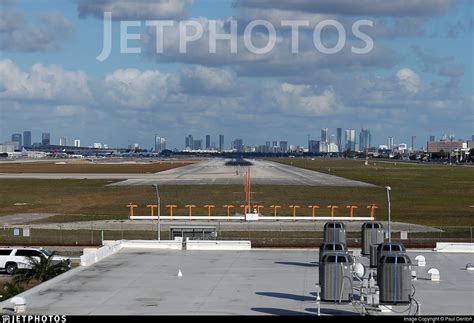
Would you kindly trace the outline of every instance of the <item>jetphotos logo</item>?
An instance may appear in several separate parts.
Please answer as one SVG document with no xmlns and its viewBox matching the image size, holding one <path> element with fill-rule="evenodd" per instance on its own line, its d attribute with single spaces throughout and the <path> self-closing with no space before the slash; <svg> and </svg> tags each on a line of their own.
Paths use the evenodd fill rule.
<svg viewBox="0 0 474 323">
<path fill-rule="evenodd" d="M 303 30 L 307 34 L 312 32 L 312 42 L 315 50 L 323 54 L 329 55 L 339 53 L 346 45 L 346 41 L 350 37 L 356 41 L 350 47 L 350 51 L 355 54 L 361 55 L 370 53 L 374 46 L 373 39 L 366 33 L 361 30 L 362 27 L 369 28 L 373 27 L 373 20 L 357 20 L 348 28 L 336 20 L 326 19 L 316 23 L 308 20 L 281 20 L 278 27 L 266 20 L 252 20 L 239 27 L 237 20 L 227 20 L 223 29 L 222 21 L 210 20 L 203 21 L 197 20 L 176 21 L 172 20 L 119 21 L 119 46 L 121 54 L 141 54 L 142 48 L 136 45 L 143 41 L 144 35 L 135 30 L 145 27 L 154 32 L 154 38 L 156 54 L 162 54 L 168 49 L 181 54 L 186 54 L 190 49 L 190 44 L 200 42 L 200 48 L 207 48 L 209 54 L 216 54 L 220 50 L 224 50 L 231 54 L 238 54 L 239 50 L 248 52 L 257 55 L 265 55 L 272 52 L 284 35 L 289 38 L 291 53 L 297 54 L 301 51 L 300 40 L 300 34 Z M 103 31 L 103 44 L 101 53 L 95 58 L 100 61 L 105 61 L 111 55 L 113 48 L 113 35 L 112 12 L 104 12 Z"/>
<path fill-rule="evenodd" d="M 67 320 L 65 315 L 2 315 L 2 323 L 65 323 Z"/>
</svg>

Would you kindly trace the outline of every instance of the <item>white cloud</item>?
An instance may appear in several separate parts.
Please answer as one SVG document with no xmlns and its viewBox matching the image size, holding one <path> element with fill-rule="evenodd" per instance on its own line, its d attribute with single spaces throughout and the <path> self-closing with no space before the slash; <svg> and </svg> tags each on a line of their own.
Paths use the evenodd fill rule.
<svg viewBox="0 0 474 323">
<path fill-rule="evenodd" d="M 173 83 L 172 76 L 161 72 L 157 70 L 145 71 L 141 71 L 137 69 L 118 69 L 105 76 L 100 85 L 100 89 L 97 95 L 101 98 L 98 100 L 120 105 L 124 107 L 129 107 L 137 109 L 149 108 L 156 104 L 166 100 L 170 91 L 170 87 L 173 87 Z"/>
<path fill-rule="evenodd" d="M 181 86 L 185 92 L 197 95 L 207 95 L 212 96 L 233 95 L 239 93 L 243 90 L 239 83 L 240 83 L 233 72 L 224 69 L 204 67 L 206 66 L 197 65 L 193 68 L 188 68 L 181 72 L 180 79 Z"/>
<path fill-rule="evenodd" d="M 79 16 L 84 17 L 91 15 L 102 20 L 104 11 L 112 12 L 112 19 L 169 19 L 182 18 L 185 14 L 186 7 L 192 3 L 192 0 L 75 0 L 79 14 Z"/>
<path fill-rule="evenodd" d="M 91 98 L 91 94 L 88 82 L 88 77 L 83 71 L 67 71 L 58 66 L 54 65 L 45 66 L 41 64 L 34 64 L 29 71 L 23 71 L 12 61 L 8 59 L 0 60 L 0 88 L 4 89 L 0 93 L 0 99 L 21 100 L 25 100 L 41 102 L 49 101 L 58 102 L 85 102 Z"/>
<path fill-rule="evenodd" d="M 421 81 L 419 75 L 412 70 L 408 68 L 403 68 L 398 71 L 396 75 L 398 81 L 401 87 L 410 93 L 416 93 L 420 91 L 421 85 Z"/>
<path fill-rule="evenodd" d="M 336 114 L 340 112 L 341 107 L 338 103 L 333 89 L 331 88 L 324 89 L 321 93 L 316 93 L 318 92 L 316 87 L 309 85 L 284 83 L 280 83 L 279 88 L 270 88 L 268 93 L 266 95 L 266 99 L 273 103 L 279 110 L 287 115 L 304 116 L 327 116 Z"/>
<path fill-rule="evenodd" d="M 262 8 L 270 8 L 303 12 L 313 12 L 327 14 L 336 14 L 352 16 L 365 15 L 392 16 L 435 16 L 443 13 L 456 2 L 453 0 L 361 0 L 356 1 L 350 0 L 306 0 L 286 1 L 264 0 L 236 0 L 233 4 L 237 7 Z"/>
<path fill-rule="evenodd" d="M 73 29 L 69 21 L 57 11 L 52 11 L 48 13 L 42 13 L 37 15 L 39 19 L 38 23 L 33 23 L 26 21 L 23 14 L 15 9 L 8 9 L 0 11 L 0 50 L 18 52 L 34 52 L 59 50 L 62 42 L 69 38 Z"/>
</svg>

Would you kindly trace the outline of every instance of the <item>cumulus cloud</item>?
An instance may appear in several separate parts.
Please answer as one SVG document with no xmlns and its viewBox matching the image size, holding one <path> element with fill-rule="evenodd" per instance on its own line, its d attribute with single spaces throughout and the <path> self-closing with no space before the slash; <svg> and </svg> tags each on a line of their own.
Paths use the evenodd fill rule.
<svg viewBox="0 0 474 323">
<path fill-rule="evenodd" d="M 171 83 L 171 76 L 156 70 L 143 72 L 137 69 L 118 69 L 106 75 L 100 85 L 100 92 L 103 96 L 101 100 L 114 104 L 117 104 L 124 107 L 129 107 L 137 109 L 149 108 L 153 105 L 165 100 L 169 94 Z"/>
<path fill-rule="evenodd" d="M 58 66 L 54 65 L 45 66 L 41 64 L 35 64 L 27 71 L 23 71 L 12 61 L 8 59 L 0 60 L 0 88 L 4 89 L 0 93 L 0 99 L 40 102 L 68 102 L 72 101 L 79 102 L 85 102 L 91 98 L 88 76 L 83 71 L 67 71 Z"/>
<path fill-rule="evenodd" d="M 35 52 L 59 50 L 61 47 L 61 43 L 69 38 L 73 29 L 69 21 L 57 11 L 38 14 L 38 22 L 35 23 L 27 22 L 23 14 L 14 8 L 9 8 L 0 12 L 0 50 L 16 52 Z"/>
<path fill-rule="evenodd" d="M 112 12 L 112 19 L 133 19 L 137 20 L 146 19 L 175 19 L 184 17 L 186 13 L 186 7 L 191 4 L 194 0 L 75 0 L 78 12 L 80 17 L 86 17 L 90 15 L 100 19 L 102 19 L 105 11 Z"/>
<path fill-rule="evenodd" d="M 349 0 L 305 0 L 285 1 L 263 0 L 236 0 L 233 4 L 237 7 L 262 8 L 271 8 L 283 10 L 309 12 L 325 14 L 333 14 L 353 16 L 365 15 L 388 16 L 434 16 L 442 14 L 456 2 L 453 0 L 393 0 L 389 1 L 383 0 L 361 0 L 357 1 Z"/>
<path fill-rule="evenodd" d="M 187 93 L 197 95 L 218 96 L 237 95 L 243 90 L 239 80 L 238 80 L 233 72 L 224 69 L 204 67 L 206 66 L 197 65 L 193 68 L 188 68 L 181 72 L 180 79 L 180 83 L 183 89 Z"/>
<path fill-rule="evenodd" d="M 340 108 L 336 101 L 336 96 L 333 89 L 329 88 L 322 91 L 322 93 L 317 94 L 315 88 L 309 85 L 282 83 L 278 91 L 271 93 L 274 101 L 280 109 L 285 114 L 316 117 L 319 116 L 329 116 L 337 113 Z"/>
<path fill-rule="evenodd" d="M 398 71 L 396 75 L 398 81 L 401 87 L 410 93 L 418 93 L 421 87 L 421 81 L 419 75 L 412 70 L 408 68 L 403 68 Z"/>
<path fill-rule="evenodd" d="M 147 138 L 158 130 L 163 136 L 179 138 L 186 133 L 197 134 L 223 132 L 228 136 L 243 134 L 252 131 L 252 137 L 270 138 L 278 134 L 279 138 L 293 140 L 295 127 L 304 132 L 314 134 L 315 127 L 355 127 L 362 123 L 372 130 L 377 125 L 384 124 L 383 134 L 392 130 L 396 135 L 397 127 L 404 126 L 404 131 L 412 131 L 413 118 L 428 118 L 430 124 L 445 124 L 447 118 L 455 120 L 460 127 L 468 128 L 468 121 L 464 118 L 466 106 L 472 106 L 472 96 L 465 96 L 457 87 L 447 88 L 442 84 L 431 83 L 423 86 L 419 76 L 413 69 L 406 67 L 386 76 L 375 76 L 363 71 L 338 70 L 315 74 L 314 78 L 295 82 L 272 79 L 260 79 L 240 78 L 231 70 L 201 66 L 189 67 L 173 72 L 165 72 L 158 70 L 117 69 L 96 80 L 79 71 L 68 71 L 56 66 L 44 66 L 36 63 L 28 69 L 21 69 L 11 60 L 2 60 L 0 64 L 0 110 L 7 124 L 21 120 L 23 125 L 32 120 L 40 121 L 41 127 L 59 127 L 63 124 L 72 124 L 71 137 L 84 132 L 85 128 L 96 136 L 106 129 L 108 141 L 119 133 L 122 139 L 115 139 L 118 144 L 123 144 L 123 138 Z M 15 121 L 11 115 L 18 115 Z"/>
<path fill-rule="evenodd" d="M 178 23 L 171 27 L 167 27 L 163 35 L 163 52 L 157 52 L 156 47 L 157 37 L 155 28 L 149 28 L 143 39 L 143 48 L 146 56 L 159 62 L 171 63 L 175 62 L 204 65 L 209 67 L 229 66 L 239 75 L 264 77 L 265 76 L 300 75 L 315 72 L 322 68 L 344 69 L 377 68 L 390 68 L 399 62 L 400 57 L 395 51 L 377 44 L 368 54 L 360 55 L 352 53 L 352 46 L 359 48 L 365 46 L 348 37 L 346 40 L 344 48 L 336 54 L 326 54 L 319 51 L 313 43 L 312 33 L 301 33 L 299 43 L 299 53 L 292 53 L 291 36 L 277 34 L 275 47 L 266 54 L 257 54 L 250 51 L 245 44 L 243 35 L 239 34 L 236 39 L 237 53 L 232 53 L 229 40 L 217 40 L 216 45 L 216 53 L 210 53 L 209 39 L 210 35 L 210 20 L 202 17 L 193 20 L 203 26 L 203 36 L 197 41 L 189 42 L 185 53 L 180 52 L 179 43 L 179 28 Z M 256 32 L 252 36 L 253 45 L 262 49 L 268 42 L 268 34 Z M 228 34 L 229 20 L 216 20 L 216 30 L 218 34 Z M 324 44 L 329 47 L 334 45 Z"/>
</svg>

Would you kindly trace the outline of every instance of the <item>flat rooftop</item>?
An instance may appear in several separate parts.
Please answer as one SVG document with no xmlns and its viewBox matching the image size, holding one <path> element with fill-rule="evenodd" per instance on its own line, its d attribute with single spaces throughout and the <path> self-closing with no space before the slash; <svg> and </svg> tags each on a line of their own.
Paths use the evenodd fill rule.
<svg viewBox="0 0 474 323">
<path fill-rule="evenodd" d="M 318 281 L 318 252 L 314 250 L 274 250 L 228 251 L 180 251 L 125 248 L 90 267 L 79 267 L 21 294 L 27 300 L 27 314 L 66 314 L 161 315 L 170 314 L 193 315 L 221 314 L 256 315 L 315 315 L 317 311 L 315 299 L 315 285 Z M 419 253 L 426 257 L 427 267 L 412 266 L 417 272 L 418 280 L 413 282 L 416 288 L 415 298 L 421 303 L 421 315 L 436 315 L 443 314 L 474 315 L 474 271 L 465 270 L 466 263 L 474 261 L 472 254 L 445 254 L 427 251 L 409 252 L 412 262 Z M 358 308 L 350 304 L 323 303 L 321 307 L 321 315 L 359 315 Z M 440 270 L 441 282 L 431 282 L 426 271 L 433 267 Z M 398 312 L 407 309 L 407 305 L 394 307 Z M 177 277 L 180 269 L 183 277 Z M 361 258 L 366 264 L 368 258 Z M 379 316 L 386 313 L 372 313 Z M 4 301 L 2 308 L 7 306 Z"/>
</svg>

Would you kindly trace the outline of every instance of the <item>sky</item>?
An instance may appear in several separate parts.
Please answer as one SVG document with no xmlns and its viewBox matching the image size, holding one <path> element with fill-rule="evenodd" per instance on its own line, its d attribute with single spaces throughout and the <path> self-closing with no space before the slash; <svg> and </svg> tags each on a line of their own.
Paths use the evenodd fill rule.
<svg viewBox="0 0 474 323">
<path fill-rule="evenodd" d="M 153 148 L 155 134 L 167 138 L 167 148 L 183 148 L 186 136 L 191 133 L 195 139 L 204 139 L 208 133 L 217 145 L 219 134 L 224 134 L 226 148 L 237 137 L 249 145 L 259 145 L 269 141 L 282 140 L 307 147 L 308 136 L 318 141 L 322 128 L 329 128 L 330 134 L 336 134 L 336 128 L 355 129 L 358 133 L 362 127 L 371 131 L 373 145 L 386 144 L 389 135 L 398 143 L 411 143 L 411 136 L 416 136 L 416 147 L 424 146 L 430 135 L 454 134 L 456 138 L 470 139 L 474 131 L 473 37 L 474 27 L 473 0 L 285 0 L 1 0 L 0 5 L 0 142 L 11 140 L 11 134 L 31 130 L 33 142 L 41 142 L 41 132 L 51 132 L 51 144 L 59 144 L 59 137 L 66 137 L 69 145 L 78 138 L 85 147 L 99 141 L 115 148 L 137 143 L 144 148 Z M 244 45 L 244 29 L 255 20 L 267 20 L 276 30 L 275 47 L 266 54 L 253 54 Z M 315 28 L 328 19 L 339 22 L 347 35 L 340 51 L 331 55 L 318 50 L 313 42 Z M 178 21 L 196 21 L 203 27 L 203 38 L 187 43 L 187 53 L 179 53 Z M 217 41 L 216 53 L 209 53 L 209 26 L 214 22 L 220 33 L 229 32 L 234 21 L 237 25 L 237 53 L 231 52 L 229 41 Z M 130 40 L 126 46 L 140 48 L 140 53 L 123 53 L 120 49 L 120 28 L 123 21 L 136 21 L 139 27 L 129 27 L 128 34 L 139 34 L 139 40 Z M 95 58 L 102 52 L 104 38 L 104 11 L 112 14 L 112 49 L 109 57 L 102 62 Z M 352 29 L 354 22 L 367 19 L 373 24 L 359 29 L 373 41 L 373 49 L 365 54 L 356 54 L 350 49 L 365 46 Z M 292 53 L 290 28 L 282 26 L 282 20 L 304 20 L 309 24 L 299 30 L 299 53 Z M 177 23 L 163 32 L 163 51 L 156 51 L 156 29 L 146 25 L 146 21 L 172 20 Z M 338 40 L 335 27 L 320 30 L 321 42 L 327 49 L 335 46 Z M 253 45 L 264 47 L 269 36 L 265 29 L 256 27 L 252 36 Z"/>
</svg>

